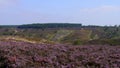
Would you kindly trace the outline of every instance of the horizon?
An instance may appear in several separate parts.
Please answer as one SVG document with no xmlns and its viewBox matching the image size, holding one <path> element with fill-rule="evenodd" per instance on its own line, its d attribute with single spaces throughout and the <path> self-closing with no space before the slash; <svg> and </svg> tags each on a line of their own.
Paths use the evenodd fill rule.
<svg viewBox="0 0 120 68">
<path fill-rule="evenodd" d="M 7 24 L 3 25 L 0 24 L 0 26 L 18 26 L 23 25 L 36 24 L 81 24 L 83 26 L 109 26 L 107 27 L 112 26 L 118 26 L 116 27 L 120 26 L 120 25 L 93 25 L 91 24 L 85 25 L 81 23 L 54 23 L 50 22 L 52 23 L 33 23 L 21 24 L 16 24 L 18 25 L 14 24 L 9 24 L 11 25 Z"/>
<path fill-rule="evenodd" d="M 83 25 L 97 25 L 102 26 L 109 25 L 113 26 L 116 25 L 120 25 L 120 6 L 120 0 L 99 0 L 101 1 L 97 0 L 73 0 L 54 0 L 42 1 L 36 0 L 32 1 L 28 0 L 0 0 L 0 10 L 1 8 L 0 15 L 0 25 L 15 25 L 30 24 L 39 22 L 40 23 L 60 23 L 58 22 L 65 23 L 79 23 Z"/>
</svg>

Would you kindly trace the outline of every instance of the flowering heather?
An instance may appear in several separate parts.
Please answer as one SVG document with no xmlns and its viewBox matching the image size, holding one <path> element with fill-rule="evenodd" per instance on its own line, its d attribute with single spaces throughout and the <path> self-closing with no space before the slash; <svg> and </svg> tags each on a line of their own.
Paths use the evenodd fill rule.
<svg viewBox="0 0 120 68">
<path fill-rule="evenodd" d="M 78 46 L 66 45 L 58 44 L 54 45 L 50 44 L 38 44 L 19 41 L 12 41 L 8 40 L 10 41 L 0 41 L 0 68 L 120 68 L 120 46 L 116 46 L 102 45 L 88 45 Z"/>
</svg>

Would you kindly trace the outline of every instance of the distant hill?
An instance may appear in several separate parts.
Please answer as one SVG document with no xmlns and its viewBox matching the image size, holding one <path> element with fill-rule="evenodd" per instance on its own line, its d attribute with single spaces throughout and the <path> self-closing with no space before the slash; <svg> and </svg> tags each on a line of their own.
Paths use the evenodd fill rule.
<svg viewBox="0 0 120 68">
<path fill-rule="evenodd" d="M 118 44 L 120 37 L 120 26 L 93 26 L 95 25 L 84 26 L 81 24 L 64 23 L 48 23 L 44 24 L 33 24 L 17 25 L 12 26 L 10 25 L 4 26 L 0 26 L 1 27 L 0 30 L 0 37 L 4 36 L 4 37 L 8 36 L 9 38 L 9 36 L 23 38 L 27 39 L 31 41 L 34 41 L 41 42 L 41 41 L 45 43 L 59 43 L 72 44 L 76 45 L 85 44 L 110 44 L 115 45 L 120 44 L 119 42 Z"/>
</svg>

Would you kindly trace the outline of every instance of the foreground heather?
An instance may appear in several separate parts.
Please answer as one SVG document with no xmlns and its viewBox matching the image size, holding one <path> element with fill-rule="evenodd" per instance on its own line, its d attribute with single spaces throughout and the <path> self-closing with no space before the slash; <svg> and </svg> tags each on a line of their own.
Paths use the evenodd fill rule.
<svg viewBox="0 0 120 68">
<path fill-rule="evenodd" d="M 25 42 L 15 41 L 0 41 L 0 68 L 120 68 L 120 46 L 116 46 L 100 45 L 91 45 L 77 46 L 67 45 L 63 45 L 57 44 L 59 45 L 42 44 L 34 44 Z"/>
</svg>

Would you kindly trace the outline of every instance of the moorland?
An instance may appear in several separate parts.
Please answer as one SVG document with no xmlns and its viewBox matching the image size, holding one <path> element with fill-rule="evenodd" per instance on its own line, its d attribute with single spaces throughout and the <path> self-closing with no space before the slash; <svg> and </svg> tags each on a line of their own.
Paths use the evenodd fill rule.
<svg viewBox="0 0 120 68">
<path fill-rule="evenodd" d="M 12 25 L 1 25 L 0 28 L 0 68 L 119 68 L 120 66 L 120 26 L 117 25 L 113 26 L 103 26 L 87 25 L 87 26 L 80 24 L 60 23 L 52 23 L 40 24 L 36 23 L 37 24 Z"/>
</svg>

